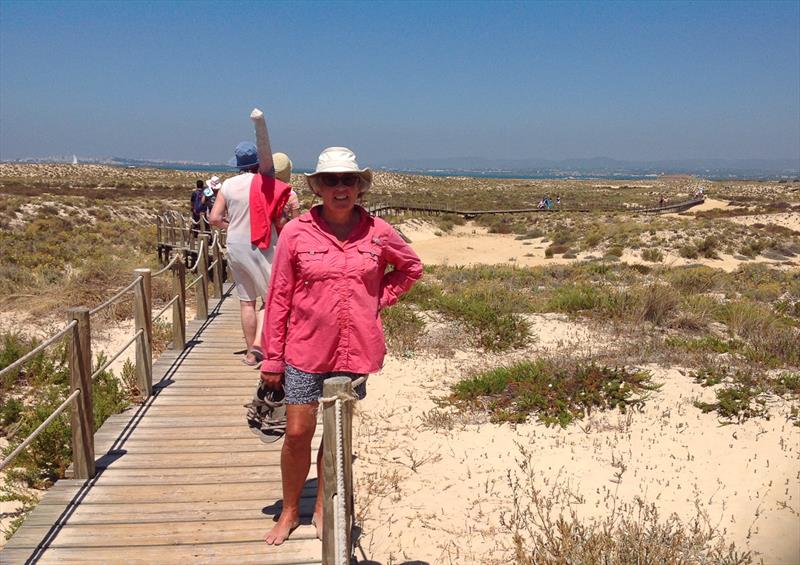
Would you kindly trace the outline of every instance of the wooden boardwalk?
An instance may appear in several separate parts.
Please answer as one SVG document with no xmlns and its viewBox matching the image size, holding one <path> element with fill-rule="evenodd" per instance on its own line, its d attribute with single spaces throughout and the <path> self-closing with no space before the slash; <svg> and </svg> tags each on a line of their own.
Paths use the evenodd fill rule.
<svg viewBox="0 0 800 565">
<path fill-rule="evenodd" d="M 1 564 L 32 563 L 76 563 L 175 564 L 215 563 L 304 564 L 321 563 L 321 546 L 310 523 L 316 487 L 314 465 L 303 495 L 303 521 L 290 540 L 280 547 L 268 547 L 262 540 L 280 509 L 281 490 L 279 461 L 281 442 L 266 446 L 246 428 L 244 404 L 252 398 L 259 372 L 240 363 L 242 343 L 238 301 L 226 284 L 227 296 L 209 304 L 212 315 L 206 322 L 190 322 L 187 333 L 193 340 L 182 353 L 168 351 L 153 365 L 154 395 L 147 403 L 108 419 L 95 435 L 98 476 L 90 480 L 58 480 L 0 553 Z M 315 448 L 322 435 L 319 428 Z"/>
</svg>

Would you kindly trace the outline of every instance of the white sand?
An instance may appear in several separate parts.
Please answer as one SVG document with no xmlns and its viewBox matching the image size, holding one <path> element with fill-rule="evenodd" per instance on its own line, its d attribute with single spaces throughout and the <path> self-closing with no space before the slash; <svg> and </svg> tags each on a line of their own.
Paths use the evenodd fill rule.
<svg viewBox="0 0 800 565">
<path fill-rule="evenodd" d="M 488 423 L 456 425 L 451 429 L 422 429 L 425 413 L 436 408 L 432 398 L 447 395 L 449 385 L 478 367 L 504 362 L 471 351 L 450 359 L 422 357 L 411 359 L 388 358 L 383 372 L 370 378 L 368 397 L 358 406 L 362 414 L 356 433 L 357 512 L 364 516 L 362 546 L 367 558 L 384 564 L 415 560 L 433 563 L 508 563 L 511 536 L 499 520 L 513 508 L 514 497 L 529 505 L 525 492 L 510 488 L 507 475 L 520 475 L 521 446 L 527 451 L 536 487 L 547 493 L 558 483 L 585 500 L 574 505 L 580 518 L 607 517 L 616 503 L 619 512 L 629 512 L 637 496 L 657 506 L 663 520 L 673 512 L 686 523 L 696 515 L 696 503 L 729 542 L 734 541 L 739 549 L 752 550 L 768 564 L 800 563 L 800 430 L 781 417 L 782 407 L 773 408 L 777 414 L 770 420 L 751 420 L 742 425 L 721 427 L 713 415 L 702 414 L 691 402 L 698 397 L 708 398 L 710 393 L 673 368 L 648 367 L 664 385 L 642 412 L 626 416 L 616 413 L 602 414 L 564 430 L 531 423 L 514 427 Z M 553 326 L 535 326 L 540 341 L 552 343 Z M 612 465 L 612 458 L 627 467 L 617 485 L 618 466 Z M 569 347 L 569 335 L 561 336 Z"/>
<path fill-rule="evenodd" d="M 447 396 L 450 385 L 480 367 L 494 367 L 525 355 L 490 356 L 474 351 L 459 351 L 451 360 L 422 355 L 411 359 L 388 358 L 384 370 L 370 379 L 368 397 L 361 404 L 356 437 L 357 511 L 365 519 L 361 547 L 368 559 L 383 563 L 423 560 L 432 563 L 508 563 L 513 539 L 500 520 L 513 509 L 515 497 L 524 507 L 531 503 L 523 487 L 511 488 L 508 477 L 521 477 L 520 460 L 527 457 L 535 487 L 546 493 L 572 491 L 580 519 L 605 518 L 614 512 L 632 515 L 637 497 L 658 507 L 662 521 L 673 513 L 687 524 L 700 510 L 728 543 L 735 542 L 739 550 L 750 550 L 767 564 L 800 564 L 800 429 L 786 421 L 787 406 L 775 399 L 771 420 L 752 420 L 737 426 L 721 426 L 714 414 L 704 414 L 692 404 L 695 399 L 712 400 L 714 391 L 697 386 L 677 368 L 647 367 L 664 386 L 639 414 L 599 413 L 564 430 L 531 423 L 516 426 L 491 424 L 482 416 L 456 416 L 452 427 L 426 427 L 437 407 L 433 398 Z M 508 263 L 528 266 L 569 262 L 563 258 L 546 259 L 539 239 L 526 246 L 512 236 L 491 234 L 469 225 L 456 228 L 452 234 L 437 237 L 435 228 L 418 221 L 402 226 L 424 262 L 456 265 Z M 548 350 L 587 353 L 616 338 L 597 335 L 581 324 L 558 315 L 531 316 L 535 335 L 527 355 L 531 358 Z M 724 254 L 721 259 L 695 261 L 732 271 L 741 262 Z M 622 261 L 642 262 L 637 252 L 626 251 Z M 667 254 L 666 264 L 686 264 L 685 259 Z"/>
<path fill-rule="evenodd" d="M 772 224 L 784 227 L 800 233 L 800 213 L 796 212 L 789 212 L 785 213 L 759 214 L 754 215 L 731 217 L 730 221 L 746 225 L 751 225 L 759 223 L 766 225 Z"/>
<path fill-rule="evenodd" d="M 486 229 L 470 223 L 454 228 L 452 233 L 437 236 L 435 228 L 429 224 L 417 222 L 411 225 L 407 222 L 400 227 L 412 242 L 411 245 L 425 264 L 456 265 L 469 266 L 481 264 L 510 264 L 527 267 L 566 264 L 601 255 L 598 251 L 577 253 L 575 259 L 566 259 L 559 255 L 549 258 L 545 257 L 545 250 L 550 244 L 541 238 L 521 240 L 510 234 L 489 234 Z M 700 264 L 730 272 L 734 271 L 743 263 L 751 263 L 755 262 L 776 265 L 782 262 L 759 256 L 749 261 L 740 260 L 729 254 L 719 253 L 719 259 L 698 258 L 694 259 L 687 259 L 673 253 L 665 253 L 663 263 L 651 263 L 642 259 L 640 250 L 625 249 L 619 261 L 631 264 L 678 266 L 693 264 Z M 781 268 L 797 268 L 790 265 Z"/>
</svg>

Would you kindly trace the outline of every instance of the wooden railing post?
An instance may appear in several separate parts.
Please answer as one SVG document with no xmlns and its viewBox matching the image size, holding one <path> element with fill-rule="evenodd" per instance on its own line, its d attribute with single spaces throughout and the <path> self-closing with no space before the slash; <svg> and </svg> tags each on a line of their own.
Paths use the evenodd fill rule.
<svg viewBox="0 0 800 565">
<path fill-rule="evenodd" d="M 189 239 L 186 233 L 186 221 L 183 216 L 180 216 L 179 221 L 179 239 L 181 247 L 187 248 L 189 244 Z"/>
<path fill-rule="evenodd" d="M 150 269 L 135 269 L 133 277 L 143 277 L 134 288 L 134 309 L 135 331 L 144 330 L 142 334 L 136 343 L 136 362 L 137 384 L 141 394 L 142 400 L 148 399 L 152 391 L 152 343 L 151 274 Z"/>
<path fill-rule="evenodd" d="M 164 248 L 162 238 L 162 223 L 161 216 L 157 215 L 155 220 L 156 226 L 156 231 L 157 247 L 159 263 L 162 264 L 169 260 L 169 254 L 167 253 L 165 259 L 164 254 Z"/>
<path fill-rule="evenodd" d="M 92 382 L 90 316 L 89 308 L 69 308 L 68 313 L 68 321 L 76 320 L 77 324 L 71 333 L 69 365 L 70 369 L 70 393 L 79 388 L 81 392 L 71 405 L 71 424 L 74 478 L 79 479 L 85 479 L 94 478 L 96 471 L 94 453 Z"/>
<path fill-rule="evenodd" d="M 182 259 L 177 261 L 172 268 L 172 282 L 173 296 L 178 296 L 177 300 L 173 303 L 172 316 L 172 324 L 173 348 L 178 351 L 183 350 L 186 344 L 186 292 L 185 288 L 186 268 Z"/>
<path fill-rule="evenodd" d="M 219 299 L 222 298 L 223 274 L 224 265 L 223 264 L 223 255 L 219 241 L 220 235 L 219 230 L 216 230 L 217 243 L 212 250 L 215 264 L 213 271 L 214 293 L 214 297 Z"/>
<path fill-rule="evenodd" d="M 208 265 L 208 251 L 209 237 L 207 233 L 200 233 L 201 243 L 197 260 L 197 275 L 203 277 L 196 286 L 197 290 L 196 295 L 196 319 L 205 320 L 208 318 L 208 286 L 209 282 Z"/>
<path fill-rule="evenodd" d="M 336 526 L 345 528 L 346 555 L 349 563 L 351 554 L 353 513 L 352 464 L 352 402 L 343 400 L 341 409 L 343 466 L 344 476 L 344 492 L 337 492 L 336 454 L 337 450 L 336 417 L 336 402 L 327 402 L 323 403 L 323 493 L 324 497 L 323 508 L 323 518 L 324 522 L 322 548 L 322 565 L 333 565 L 337 563 L 336 554 L 342 550 L 336 547 Z M 339 395 L 352 396 L 351 378 L 345 377 L 333 377 L 325 380 L 323 386 L 323 397 L 330 398 Z M 345 516 L 341 524 L 334 518 L 340 498 L 344 499 Z"/>
<path fill-rule="evenodd" d="M 167 218 L 169 230 L 170 243 L 173 247 L 177 247 L 177 239 L 175 219 L 173 215 Z"/>
</svg>

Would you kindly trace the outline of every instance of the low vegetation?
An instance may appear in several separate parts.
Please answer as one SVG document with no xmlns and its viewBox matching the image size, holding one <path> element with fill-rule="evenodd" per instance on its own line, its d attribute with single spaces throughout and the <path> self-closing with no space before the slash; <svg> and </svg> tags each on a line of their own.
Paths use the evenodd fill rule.
<svg viewBox="0 0 800 565">
<path fill-rule="evenodd" d="M 695 500 L 696 514 L 684 522 L 675 514 L 663 518 L 655 504 L 636 497 L 633 504 L 622 504 L 615 491 L 610 492 L 605 500 L 607 515 L 601 518 L 587 519 L 580 516 L 579 507 L 586 502 L 586 498 L 571 485 L 558 482 L 549 485 L 539 480 L 529 462 L 536 459 L 520 444 L 519 468 L 508 476 L 509 488 L 514 494 L 511 509 L 501 515 L 501 524 L 511 536 L 510 561 L 516 565 L 559 565 L 567 563 L 621 565 L 636 563 L 665 563 L 676 564 L 713 563 L 723 565 L 749 565 L 756 562 L 751 552 L 738 550 L 734 544 L 726 543 L 723 534 L 702 509 L 702 501 Z M 613 481 L 618 484 L 624 480 L 626 469 L 625 462 L 620 459 L 611 463 L 617 470 Z"/>
<path fill-rule="evenodd" d="M 8 446 L 2 451 L 4 457 L 9 454 L 39 426 L 63 401 L 69 394 L 69 369 L 65 345 L 61 342 L 40 353 L 22 367 L 5 375 L 0 386 L 0 435 L 8 440 Z M 65 410 L 24 450 L 16 458 L 5 474 L 4 483 L 0 488 L 0 500 L 20 502 L 24 510 L 9 526 L 6 536 L 12 535 L 36 500 L 29 489 L 46 489 L 57 479 L 62 478 L 72 459 L 71 444 L 70 410 Z M 104 371 L 95 376 L 92 389 L 94 413 L 93 423 L 95 432 L 110 415 L 117 413 L 128 405 L 132 391 L 125 388 L 124 382 L 131 383 L 131 378 L 119 380 L 109 371 Z M 0 371 L 36 347 L 37 342 L 17 333 L 3 332 L 0 336 Z M 100 366 L 106 361 L 102 355 L 95 359 L 95 366 Z"/>
<path fill-rule="evenodd" d="M 618 409 L 624 413 L 629 409 L 642 408 L 649 392 L 659 389 L 658 385 L 652 382 L 650 374 L 645 371 L 620 367 L 610 367 L 600 366 L 591 361 L 539 359 L 535 361 L 527 361 L 479 373 L 454 385 L 450 401 L 471 406 L 479 406 L 489 411 L 494 422 L 525 422 L 531 415 L 546 425 L 559 425 L 564 428 L 573 421 L 588 415 L 594 410 L 607 410 Z"/>
</svg>

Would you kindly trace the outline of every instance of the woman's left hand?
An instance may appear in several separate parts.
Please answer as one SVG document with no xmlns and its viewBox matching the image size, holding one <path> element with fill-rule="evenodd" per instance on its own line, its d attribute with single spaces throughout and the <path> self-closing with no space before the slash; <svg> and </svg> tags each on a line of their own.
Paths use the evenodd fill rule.
<svg viewBox="0 0 800 565">
<path fill-rule="evenodd" d="M 261 372 L 261 379 L 269 389 L 274 390 L 280 390 L 283 373 Z"/>
</svg>

